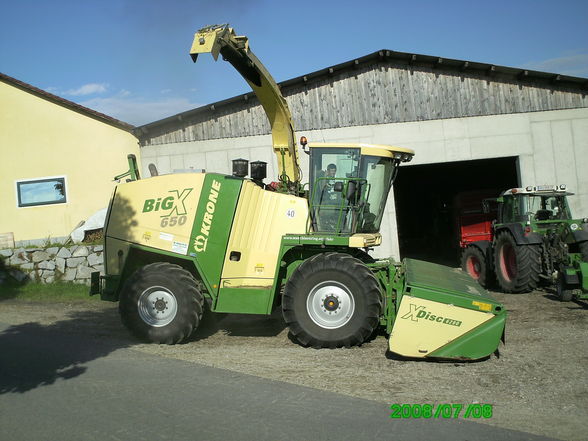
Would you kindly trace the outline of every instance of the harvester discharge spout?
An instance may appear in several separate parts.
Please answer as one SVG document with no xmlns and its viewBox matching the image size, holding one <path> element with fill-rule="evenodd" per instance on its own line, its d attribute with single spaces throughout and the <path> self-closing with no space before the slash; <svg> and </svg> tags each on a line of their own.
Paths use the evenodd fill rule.
<svg viewBox="0 0 588 441">
<path fill-rule="evenodd" d="M 226 25 L 215 25 L 203 28 L 196 32 L 190 52 L 193 61 L 196 62 L 198 55 L 202 53 L 211 53 L 214 59 L 218 60 L 219 54 L 237 70 L 247 82 L 254 92 L 265 111 L 271 127 L 273 149 L 277 158 L 280 182 L 293 193 L 298 193 L 300 189 L 300 181 L 301 177 L 298 152 L 294 134 L 293 121 L 287 104 L 275 80 L 249 48 L 248 38 L 244 36 L 237 36 L 233 29 Z"/>
</svg>

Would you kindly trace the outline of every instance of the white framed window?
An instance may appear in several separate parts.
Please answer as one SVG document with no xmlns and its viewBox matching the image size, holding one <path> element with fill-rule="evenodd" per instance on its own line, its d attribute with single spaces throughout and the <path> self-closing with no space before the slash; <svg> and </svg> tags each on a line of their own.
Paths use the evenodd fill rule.
<svg viewBox="0 0 588 441">
<path fill-rule="evenodd" d="M 48 177 L 33 179 L 20 180 L 16 182 L 17 207 L 26 207 L 67 203 L 66 176 L 59 176 L 57 177 Z"/>
</svg>

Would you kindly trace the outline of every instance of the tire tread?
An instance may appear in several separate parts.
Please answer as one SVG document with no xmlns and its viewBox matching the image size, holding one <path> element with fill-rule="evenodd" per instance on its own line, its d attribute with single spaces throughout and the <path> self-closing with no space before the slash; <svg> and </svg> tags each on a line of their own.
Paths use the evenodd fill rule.
<svg viewBox="0 0 588 441">
<path fill-rule="evenodd" d="M 533 244 L 531 245 L 517 245 L 515 240 L 510 233 L 504 231 L 498 234 L 495 244 L 495 270 L 499 286 L 504 291 L 508 293 L 520 293 L 532 291 L 538 286 L 541 272 L 541 246 Z M 503 275 L 500 265 L 500 248 L 508 243 L 513 247 L 516 257 L 517 271 L 516 278 L 509 283 Z"/>
<path fill-rule="evenodd" d="M 381 292 L 377 281 L 369 269 L 359 260 L 346 254 L 333 252 L 315 255 L 304 262 L 296 269 L 286 284 L 283 296 L 282 305 L 284 319 L 292 334 L 302 346 L 310 346 L 314 348 L 327 348 L 348 347 L 360 345 L 371 335 L 379 323 L 379 318 L 382 306 Z M 301 324 L 294 307 L 295 297 L 303 290 L 302 283 L 317 271 L 332 270 L 353 274 L 358 284 L 362 287 L 366 302 L 366 317 L 362 323 L 351 336 L 331 340 L 323 339 L 314 336 L 311 330 L 305 329 Z"/>
<path fill-rule="evenodd" d="M 170 345 L 180 343 L 191 335 L 198 326 L 202 317 L 204 299 L 197 287 L 196 282 L 191 273 L 179 265 L 163 262 L 156 262 L 144 266 L 135 271 L 127 280 L 121 292 L 121 298 L 119 304 L 119 311 L 123 325 L 135 336 L 142 340 L 146 340 L 156 343 Z M 154 280 L 170 280 L 182 287 L 182 298 L 177 298 L 178 304 L 178 313 L 174 321 L 163 327 L 152 327 L 143 322 L 137 311 L 137 299 L 141 292 Z M 186 303 L 182 309 L 180 303 Z M 178 297 L 180 293 L 174 293 Z"/>
</svg>

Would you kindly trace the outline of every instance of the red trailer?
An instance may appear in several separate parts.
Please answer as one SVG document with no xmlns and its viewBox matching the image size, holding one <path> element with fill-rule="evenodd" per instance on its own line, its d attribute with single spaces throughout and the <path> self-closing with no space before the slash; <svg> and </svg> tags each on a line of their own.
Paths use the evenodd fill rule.
<svg viewBox="0 0 588 441">
<path fill-rule="evenodd" d="M 454 199 L 454 218 L 456 222 L 456 230 L 461 250 L 461 267 L 484 287 L 489 283 L 492 277 L 491 252 L 493 237 L 492 223 L 497 219 L 497 209 L 496 204 L 486 204 L 487 210 L 484 210 L 484 200 L 497 198 L 496 190 L 479 190 L 458 194 Z"/>
</svg>

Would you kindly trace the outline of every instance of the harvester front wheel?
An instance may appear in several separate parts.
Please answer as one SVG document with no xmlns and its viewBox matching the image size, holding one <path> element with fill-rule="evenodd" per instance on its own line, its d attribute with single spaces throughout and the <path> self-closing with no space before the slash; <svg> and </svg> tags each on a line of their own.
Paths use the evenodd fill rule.
<svg viewBox="0 0 588 441">
<path fill-rule="evenodd" d="M 381 293 L 377 281 L 370 270 L 359 260 L 346 254 L 338 253 L 325 253 L 314 256 L 301 264 L 293 273 L 286 285 L 283 297 L 282 306 L 284 319 L 294 337 L 304 346 L 319 348 L 351 347 L 363 343 L 377 327 L 382 306 Z"/>
<path fill-rule="evenodd" d="M 121 292 L 119 310 L 123 324 L 137 337 L 143 340 L 164 344 L 173 344 L 178 343 L 190 336 L 198 326 L 202 317 L 203 309 L 203 298 L 192 275 L 180 266 L 164 262 L 150 264 L 140 268 L 133 273 L 126 282 Z"/>
<path fill-rule="evenodd" d="M 510 293 L 519 293 L 531 291 L 537 287 L 541 270 L 541 249 L 540 245 L 518 245 L 513 237 L 510 233 L 503 231 L 497 235 L 494 246 L 495 268 L 498 284 L 503 291 Z"/>
<path fill-rule="evenodd" d="M 462 270 L 468 274 L 484 288 L 490 284 L 493 274 L 491 262 L 488 262 L 485 255 L 481 249 L 474 245 L 470 245 L 463 250 L 461 260 L 461 264 Z"/>
</svg>

